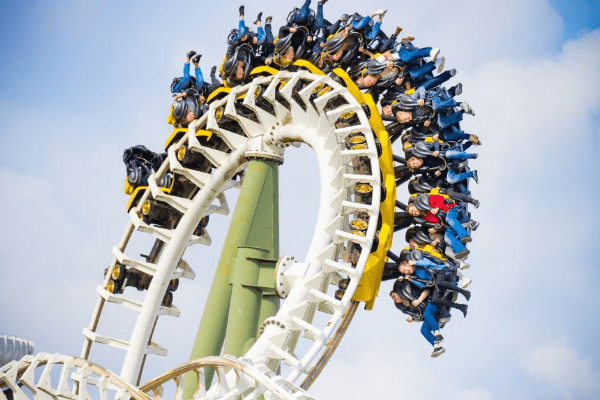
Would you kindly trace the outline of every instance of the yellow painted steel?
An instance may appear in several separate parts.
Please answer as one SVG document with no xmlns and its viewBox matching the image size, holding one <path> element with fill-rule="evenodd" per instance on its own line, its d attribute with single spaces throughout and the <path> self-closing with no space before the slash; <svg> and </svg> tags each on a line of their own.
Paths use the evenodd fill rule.
<svg viewBox="0 0 600 400">
<path fill-rule="evenodd" d="M 213 101 L 222 97 L 230 93 L 231 89 L 232 88 L 226 87 L 221 87 L 210 93 L 210 94 L 206 100 L 206 103 L 209 104 Z"/>
<path fill-rule="evenodd" d="M 333 72 L 344 80 L 346 87 L 359 103 L 367 106 L 370 111 L 370 126 L 377 138 L 381 144 L 382 150 L 379 162 L 384 184 L 387 192 L 386 199 L 380 205 L 380 211 L 382 218 L 382 225 L 378 235 L 379 243 L 377 250 L 370 255 L 357 289 L 352 300 L 365 302 L 365 309 L 371 310 L 379 290 L 385 263 L 387 259 L 387 253 L 392 244 L 394 229 L 394 215 L 396 195 L 396 188 L 393 161 L 392 145 L 380 114 L 371 95 L 362 93 L 348 75 L 341 68 L 336 68 Z"/>
<path fill-rule="evenodd" d="M 276 69 L 268 66 L 261 66 L 253 69 L 250 73 L 251 76 L 256 75 L 260 75 L 266 73 L 270 75 L 274 75 L 280 72 Z"/>
<path fill-rule="evenodd" d="M 171 145 L 179 140 L 184 134 L 188 132 L 188 128 L 176 128 L 169 137 L 166 142 L 164 147 L 166 151 Z M 206 137 L 209 141 L 212 137 L 213 133 L 207 130 L 198 129 L 195 134 L 196 137 Z"/>
<path fill-rule="evenodd" d="M 308 61 L 302 59 L 298 59 L 300 60 L 295 61 L 293 65 L 297 66 L 302 67 L 310 71 L 311 73 L 319 75 L 325 75 L 325 73 Z"/>
</svg>

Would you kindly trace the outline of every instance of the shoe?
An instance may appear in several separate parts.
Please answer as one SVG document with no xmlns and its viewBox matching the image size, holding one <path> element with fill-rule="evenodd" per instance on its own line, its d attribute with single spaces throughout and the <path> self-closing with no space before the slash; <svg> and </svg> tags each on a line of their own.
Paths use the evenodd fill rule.
<svg viewBox="0 0 600 400">
<path fill-rule="evenodd" d="M 473 178 L 476 183 L 477 185 L 479 181 L 478 179 L 478 175 L 477 170 L 475 170 L 473 176 Z"/>
<path fill-rule="evenodd" d="M 472 242 L 472 238 L 470 236 L 466 236 L 462 238 L 461 241 L 464 244 L 471 242 Z"/>
<path fill-rule="evenodd" d="M 437 58 L 440 52 L 440 49 L 438 48 L 433 48 L 430 52 L 431 61 L 436 61 Z"/>
<path fill-rule="evenodd" d="M 470 135 L 469 138 L 469 142 L 470 140 L 473 145 L 481 145 L 481 142 L 477 135 Z M 462 89 L 462 86 L 461 87 Z"/>
<path fill-rule="evenodd" d="M 438 347 L 434 347 L 434 349 L 431 355 L 431 357 L 433 357 L 434 358 L 439 356 L 445 352 L 445 348 L 444 348 L 440 346 Z"/>
<path fill-rule="evenodd" d="M 214 65 L 211 69 L 210 74 L 211 77 L 215 76 L 217 67 L 215 66 Z"/>
<path fill-rule="evenodd" d="M 475 116 L 475 114 L 473 110 L 467 102 L 462 102 L 461 104 L 461 108 L 465 111 L 464 112 L 473 116 Z"/>
<path fill-rule="evenodd" d="M 472 159 L 476 159 L 478 158 L 478 154 L 476 153 L 472 153 L 470 158 Z"/>
<path fill-rule="evenodd" d="M 462 85 L 460 82 L 458 85 L 460 88 L 460 92 L 459 94 L 459 89 L 457 86 L 456 94 L 454 95 L 460 95 L 462 92 Z M 457 70 L 455 69 L 451 69 L 450 71 L 450 75 L 453 77 L 457 74 Z"/>
<path fill-rule="evenodd" d="M 473 222 L 470 227 L 471 229 L 471 231 L 476 231 L 479 225 L 479 221 L 473 221 Z"/>
<path fill-rule="evenodd" d="M 467 263 L 461 260 L 459 260 L 459 268 L 460 270 L 464 270 L 470 268 L 470 264 Z"/>
<path fill-rule="evenodd" d="M 394 35 L 396 36 L 404 29 L 400 26 L 397 26 L 395 30 Z"/>
<path fill-rule="evenodd" d="M 442 335 L 440 334 L 436 335 L 435 334 L 434 343 L 437 344 L 441 343 L 444 339 Z"/>
<path fill-rule="evenodd" d="M 480 204 L 480 201 L 478 200 L 473 200 L 473 203 L 472 203 L 475 208 L 478 209 Z"/>
<path fill-rule="evenodd" d="M 320 5 L 324 5 L 328 0 L 321 0 L 317 3 Z"/>
<path fill-rule="evenodd" d="M 462 260 L 466 258 L 470 252 L 470 250 L 469 249 L 465 249 L 459 252 L 460 253 L 455 254 L 455 259 L 460 260 Z"/>
<path fill-rule="evenodd" d="M 202 56 L 201 54 L 197 54 L 190 60 L 195 64 L 199 63 L 200 60 Z"/>
<path fill-rule="evenodd" d="M 378 15 L 380 18 L 384 18 L 382 17 L 387 13 L 387 9 L 381 9 L 376 11 L 372 14 L 374 15 Z"/>
<path fill-rule="evenodd" d="M 436 71 L 438 74 L 442 72 L 444 68 L 445 58 L 446 57 L 442 57 L 436 60 L 436 62 L 437 67 Z"/>
<path fill-rule="evenodd" d="M 255 25 L 261 22 L 262 16 L 262 12 L 259 12 L 257 16 L 255 21 L 254 22 Z"/>
<path fill-rule="evenodd" d="M 265 21 L 265 25 L 267 25 L 271 24 L 272 18 L 274 18 L 270 15 L 268 16 L 267 16 Z"/>
<path fill-rule="evenodd" d="M 415 40 L 415 37 L 411 36 L 407 36 L 407 37 L 402 38 L 402 42 L 409 42 Z"/>
<path fill-rule="evenodd" d="M 466 319 L 467 313 L 468 305 L 464 304 L 460 305 L 459 304 L 459 309 L 463 314 Z"/>
<path fill-rule="evenodd" d="M 240 6 L 239 9 L 240 19 L 244 19 L 245 9 L 244 5 Z"/>
<path fill-rule="evenodd" d="M 187 54 L 186 56 L 189 60 L 190 59 L 196 54 L 197 54 L 194 50 L 190 50 Z"/>
<path fill-rule="evenodd" d="M 459 281 L 459 286 L 464 289 L 465 288 L 467 288 L 471 283 L 472 281 L 473 280 L 464 276 L 462 276 Z"/>
</svg>

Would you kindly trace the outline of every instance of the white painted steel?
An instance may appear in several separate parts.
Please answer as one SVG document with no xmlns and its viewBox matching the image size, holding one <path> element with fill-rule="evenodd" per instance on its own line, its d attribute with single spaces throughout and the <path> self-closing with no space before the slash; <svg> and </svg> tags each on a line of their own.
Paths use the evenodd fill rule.
<svg viewBox="0 0 600 400">
<path fill-rule="evenodd" d="M 184 213 L 176 229 L 171 230 L 150 226 L 140 221 L 136 208 L 129 213 L 132 221 L 121 243 L 114 248 L 115 259 L 152 275 L 153 279 L 143 302 L 119 301 L 117 295 L 102 297 L 86 332 L 87 341 L 81 354 L 87 356 L 92 341 L 109 343 L 127 350 L 120 377 L 129 382 L 135 382 L 138 378 L 144 356 L 159 349 L 158 345 L 148 346 L 155 322 L 159 315 L 170 314 L 160 305 L 171 278 L 176 277 L 194 277 L 177 267 L 187 246 L 196 243 L 211 244 L 209 240 L 191 235 L 202 217 L 210 213 L 227 213 L 229 209 L 223 191 L 240 184 L 230 178 L 245 168 L 247 158 L 256 156 L 283 160 L 284 149 L 292 144 L 305 143 L 313 149 L 318 161 L 320 177 L 320 202 L 315 231 L 301 271 L 295 270 L 290 283 L 290 291 L 278 314 L 265 322 L 263 333 L 243 358 L 248 365 L 262 365 L 274 368 L 281 362 L 291 366 L 285 375 L 276 379 L 281 383 L 290 385 L 311 368 L 333 334 L 350 302 L 360 279 L 376 234 L 380 197 L 380 177 L 378 157 L 374 139 L 367 117 L 361 106 L 345 88 L 329 77 L 300 72 L 279 72 L 276 76 L 258 77 L 250 84 L 233 88 L 228 96 L 211 104 L 208 113 L 190 125 L 188 134 L 168 150 L 169 156 L 157 174 L 150 177 L 149 189 L 140 202 L 149 198 L 169 204 Z M 105 301 L 112 301 L 140 311 L 130 340 L 107 339 L 94 331 Z M 156 265 L 125 256 L 125 248 L 130 235 L 136 232 L 150 234 L 164 241 L 166 245 Z M 157 181 L 167 169 L 186 177 L 199 188 L 192 199 L 177 198 L 158 189 Z M 187 169 L 177 162 L 174 151 L 185 143 L 189 150 L 203 154 L 215 167 L 210 174 Z M 209 130 L 219 136 L 230 149 L 224 151 L 203 146 L 194 135 L 197 129 Z M 369 215 L 368 227 L 364 237 L 349 233 L 349 213 L 364 211 Z M 374 188 L 371 204 L 352 202 L 352 186 L 358 182 L 369 182 Z M 338 300 L 328 293 L 330 283 L 340 274 L 348 274 L 350 282 L 342 299 Z M 343 143 L 347 135 L 361 132 L 366 137 L 368 148 L 360 151 L 347 151 Z M 361 244 L 362 249 L 355 268 L 343 260 L 343 249 L 351 243 Z M 215 118 L 216 109 L 222 110 L 224 116 L 238 122 L 243 132 L 232 132 L 220 127 Z M 356 175 L 349 163 L 358 157 L 369 158 L 372 175 Z M 254 94 L 259 85 L 268 85 L 262 94 L 273 106 L 275 116 L 257 105 Z M 335 127 L 336 122 L 341 114 L 352 110 L 358 117 L 358 123 L 349 127 Z M 242 104 L 253 112 L 260 123 L 238 113 L 235 104 L 243 96 Z M 313 325 L 314 316 L 320 309 L 325 310 L 326 320 L 319 326 Z M 344 105 L 334 109 L 327 108 L 328 101 L 342 97 Z M 309 341 L 303 354 L 294 351 L 302 337 Z M 227 374 L 228 387 L 232 390 L 236 377 L 235 370 Z M 214 391 L 223 391 L 223 386 L 209 390 L 210 398 L 223 398 Z M 295 93 L 295 85 L 301 81 L 307 86 Z M 289 108 L 277 100 L 280 95 L 288 102 Z M 263 393 L 256 389 L 252 398 Z"/>
</svg>

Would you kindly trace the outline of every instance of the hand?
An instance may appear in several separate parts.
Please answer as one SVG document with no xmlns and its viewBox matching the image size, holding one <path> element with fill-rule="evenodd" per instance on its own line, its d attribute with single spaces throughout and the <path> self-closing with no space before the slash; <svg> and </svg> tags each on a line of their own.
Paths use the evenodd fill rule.
<svg viewBox="0 0 600 400">
<path fill-rule="evenodd" d="M 358 47 L 360 48 L 358 49 L 361 54 L 364 50 L 365 49 L 361 46 L 362 47 Z"/>
<path fill-rule="evenodd" d="M 435 172 L 434 175 L 438 177 L 441 175 L 441 170 L 440 172 L 439 170 Z"/>
<path fill-rule="evenodd" d="M 396 78 L 395 83 L 397 85 L 401 85 L 403 81 L 403 78 Z"/>
<path fill-rule="evenodd" d="M 290 28 L 289 30 L 291 33 L 295 33 L 297 31 L 296 28 L 292 28 L 294 27 Z"/>
<path fill-rule="evenodd" d="M 424 99 L 421 99 L 417 100 L 417 105 L 422 106 L 426 105 L 425 104 L 425 100 Z"/>
<path fill-rule="evenodd" d="M 429 120 L 427 121 L 425 121 L 423 125 L 426 127 L 429 127 L 431 123 L 431 121 Z"/>
<path fill-rule="evenodd" d="M 412 302 L 412 305 L 415 307 L 417 307 L 421 302 L 418 300 L 416 300 Z"/>
<path fill-rule="evenodd" d="M 417 263 L 415 261 L 411 259 L 412 260 L 408 260 L 408 264 L 412 266 L 413 266 Z"/>
<path fill-rule="evenodd" d="M 306 40 L 308 41 L 306 42 L 312 42 L 312 36 L 307 36 Z"/>
<path fill-rule="evenodd" d="M 393 61 L 392 60 L 388 60 L 386 63 L 386 67 L 389 69 L 392 69 L 394 65 Z"/>
<path fill-rule="evenodd" d="M 267 59 L 266 57 L 265 63 L 266 65 L 270 65 L 272 62 L 272 57 L 268 57 Z"/>
<path fill-rule="evenodd" d="M 406 321 L 409 322 L 413 322 L 413 321 L 412 317 L 408 316 L 410 317 L 407 317 Z"/>
<path fill-rule="evenodd" d="M 435 208 L 433 208 L 430 212 L 434 215 L 435 215 L 439 212 L 439 208 L 437 207 Z"/>
<path fill-rule="evenodd" d="M 432 137 L 434 141 L 438 141 L 439 139 L 439 134 L 436 134 L 432 136 Z"/>
</svg>

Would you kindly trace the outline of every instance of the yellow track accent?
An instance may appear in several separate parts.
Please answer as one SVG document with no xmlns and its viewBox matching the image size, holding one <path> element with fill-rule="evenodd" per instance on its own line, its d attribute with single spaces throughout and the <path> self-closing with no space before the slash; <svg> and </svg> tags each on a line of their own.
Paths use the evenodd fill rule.
<svg viewBox="0 0 600 400">
<path fill-rule="evenodd" d="M 369 121 L 372 129 L 382 146 L 382 153 L 379 159 L 380 168 L 383 176 L 383 183 L 387 191 L 386 200 L 379 205 L 382 218 L 382 224 L 379 234 L 379 248 L 369 256 L 359 285 L 353 297 L 354 301 L 365 301 L 365 309 L 372 310 L 381 282 L 384 266 L 387 259 L 387 253 L 392 244 L 394 229 L 394 216 L 396 193 L 395 175 L 394 174 L 392 145 L 380 114 L 371 95 L 362 93 L 348 75 L 341 68 L 337 68 L 332 71 L 341 78 L 352 95 L 362 104 L 368 106 L 371 114 Z"/>
</svg>

